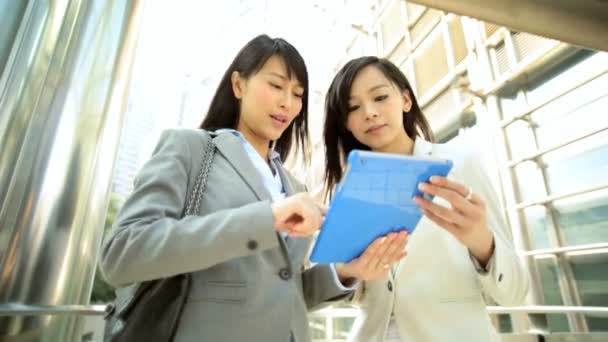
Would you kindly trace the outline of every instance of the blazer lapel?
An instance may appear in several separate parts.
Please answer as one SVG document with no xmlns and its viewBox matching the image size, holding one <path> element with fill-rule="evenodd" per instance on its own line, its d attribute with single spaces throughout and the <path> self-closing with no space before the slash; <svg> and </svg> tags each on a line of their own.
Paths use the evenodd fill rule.
<svg viewBox="0 0 608 342">
<path fill-rule="evenodd" d="M 285 197 L 289 197 L 295 193 L 295 189 L 289 178 L 286 173 L 281 161 L 273 157 L 271 162 L 274 168 L 277 172 L 281 180 L 283 187 L 284 192 L 285 190 Z M 289 252 L 292 248 L 295 242 L 293 238 L 285 237 L 286 238 L 281 238 L 280 241 L 282 245 L 285 243 L 283 251 L 285 255 L 289 255 Z"/>
<path fill-rule="evenodd" d="M 255 167 L 246 153 L 241 142 L 238 137 L 230 133 L 222 133 L 217 136 L 214 141 L 218 150 L 228 161 L 260 200 L 272 200 L 271 196 L 265 187 L 260 176 Z"/>
<path fill-rule="evenodd" d="M 285 239 L 281 239 L 281 243 L 285 243 L 286 250 L 284 252 L 285 254 L 290 256 L 292 259 L 296 260 L 303 257 L 309 247 L 311 238 L 310 237 L 304 238 L 294 238 L 286 237 Z M 277 171 L 281 179 L 285 193 L 286 197 L 296 194 L 298 190 L 291 180 L 291 178 L 287 176 L 287 172 L 283 166 L 281 161 L 273 158 L 273 165 Z"/>
<path fill-rule="evenodd" d="M 286 172 L 281 162 L 274 160 L 272 162 L 275 169 L 278 173 L 280 177 L 286 197 L 288 197 L 296 193 L 296 191 L 295 187 L 287 176 Z"/>
<path fill-rule="evenodd" d="M 267 200 L 272 201 L 272 197 L 264 185 L 261 176 L 251 161 L 244 149 L 240 138 L 229 132 L 218 134 L 214 139 L 218 151 L 223 155 L 260 200 Z M 294 194 L 294 189 L 287 176 L 280 162 L 275 162 L 273 159 L 273 164 L 279 172 L 287 196 Z M 277 237 L 280 247 L 282 260 L 286 263 L 290 270 L 292 269 L 289 259 L 289 250 L 288 246 L 291 247 L 291 243 L 286 243 L 277 231 Z"/>
</svg>

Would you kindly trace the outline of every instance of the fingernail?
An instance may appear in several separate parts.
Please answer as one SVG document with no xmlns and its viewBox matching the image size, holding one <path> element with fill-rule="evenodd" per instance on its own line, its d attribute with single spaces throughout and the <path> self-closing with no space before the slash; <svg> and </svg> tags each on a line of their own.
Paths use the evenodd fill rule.
<svg viewBox="0 0 608 342">
<path fill-rule="evenodd" d="M 387 237 L 382 237 L 380 241 L 380 244 L 383 244 L 385 242 L 386 238 Z"/>
<path fill-rule="evenodd" d="M 424 183 L 419 183 L 418 185 L 418 189 L 424 191 L 424 190 L 426 186 Z"/>
<path fill-rule="evenodd" d="M 430 176 L 430 181 L 432 182 L 436 182 L 440 181 L 440 177 L 436 176 L 432 176 L 431 178 Z"/>
</svg>

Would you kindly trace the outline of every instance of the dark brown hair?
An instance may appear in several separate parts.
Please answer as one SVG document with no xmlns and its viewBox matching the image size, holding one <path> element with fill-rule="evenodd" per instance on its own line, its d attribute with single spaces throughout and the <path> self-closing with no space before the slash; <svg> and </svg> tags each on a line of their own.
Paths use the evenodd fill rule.
<svg viewBox="0 0 608 342">
<path fill-rule="evenodd" d="M 266 35 L 259 35 L 247 43 L 239 52 L 224 74 L 210 104 L 208 112 L 199 128 L 210 130 L 225 128 L 236 129 L 239 121 L 239 100 L 235 97 L 232 89 L 231 76 L 234 71 L 239 72 L 240 76 L 246 79 L 260 71 L 269 58 L 276 55 L 282 57 L 287 67 L 288 75 L 291 79 L 293 73 L 304 89 L 302 97 L 302 107 L 300 113 L 286 129 L 275 144 L 275 151 L 279 153 L 282 160 L 286 160 L 295 139 L 296 151 L 300 149 L 305 157 L 308 145 L 308 99 L 309 89 L 307 68 L 301 55 L 290 43 L 280 38 L 271 38 Z"/>
</svg>

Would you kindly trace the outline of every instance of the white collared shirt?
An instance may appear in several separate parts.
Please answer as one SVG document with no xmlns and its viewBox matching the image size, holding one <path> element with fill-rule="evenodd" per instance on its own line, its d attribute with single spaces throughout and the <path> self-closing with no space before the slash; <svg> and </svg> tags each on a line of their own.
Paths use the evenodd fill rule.
<svg viewBox="0 0 608 342">
<path fill-rule="evenodd" d="M 260 175 L 265 188 L 267 189 L 271 196 L 273 202 L 286 198 L 286 195 L 281 178 L 277 170 L 272 171 L 272 163 L 268 163 L 243 136 L 240 132 L 232 129 L 222 129 L 215 131 L 218 133 L 229 132 L 240 138 L 246 153 Z M 279 154 L 271 148 L 270 152 L 271 160 L 280 160 Z"/>
</svg>

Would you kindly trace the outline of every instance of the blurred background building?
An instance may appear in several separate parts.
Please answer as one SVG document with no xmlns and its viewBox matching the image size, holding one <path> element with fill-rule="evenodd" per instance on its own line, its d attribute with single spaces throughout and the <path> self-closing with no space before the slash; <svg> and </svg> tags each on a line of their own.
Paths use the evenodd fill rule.
<svg viewBox="0 0 608 342">
<path fill-rule="evenodd" d="M 548 340 L 608 341 L 608 52 L 600 37 L 608 37 L 608 23 L 599 31 L 593 22 L 608 22 L 608 6 L 604 2 L 534 1 L 512 1 L 513 12 L 529 11 L 538 21 L 514 20 L 501 10 L 508 1 L 459 1 L 347 0 L 269 0 L 261 1 L 227 0 L 210 4 L 197 0 L 147 1 L 125 1 L 131 8 L 130 16 L 106 9 L 121 2 L 109 1 L 104 13 L 123 19 L 124 27 L 138 30 L 137 40 L 122 36 L 123 45 L 132 47 L 132 64 L 122 90 L 122 114 L 106 119 L 113 123 L 115 159 L 107 156 L 105 164 L 114 174 L 99 188 L 98 205 L 90 207 L 102 216 L 110 192 L 122 199 L 132 190 L 133 177 L 152 152 L 161 130 L 172 127 L 198 127 L 220 78 L 241 45 L 261 32 L 285 38 L 300 50 L 308 64 L 311 82 L 310 101 L 311 165 L 290 164 L 295 174 L 316 194 L 321 192 L 324 149 L 322 141 L 323 100 L 333 74 L 349 59 L 364 55 L 378 55 L 390 59 L 405 72 L 439 141 L 460 140 L 482 150 L 492 180 L 501 197 L 517 250 L 534 280 L 526 307 L 503 308 L 488 302 L 488 310 L 505 341 L 537 341 L 536 333 L 545 334 Z M 28 42 L 28 26 L 20 17 L 35 18 L 45 12 L 47 19 L 64 10 L 63 20 L 88 5 L 94 15 L 96 1 L 28 1 L 17 4 L 0 1 L 0 16 L 4 34 L 0 36 L 0 135 L 4 157 L 0 162 L 0 206 L 0 314 L 16 314 L 19 308 L 1 305 L 17 302 L 61 306 L 69 302 L 55 302 L 2 290 L 12 279 L 7 251 L 18 232 L 37 226 L 35 220 L 20 227 L 16 215 L 8 215 L 10 195 L 24 189 L 5 152 L 15 150 L 16 138 L 8 133 L 17 118 L 23 118 L 35 108 L 12 103 L 19 80 L 18 47 Z M 344 341 L 358 309 L 342 306 L 311 314 L 311 327 L 315 341 Z M 93 266 L 104 221 L 96 220 L 85 229 L 95 230 L 91 249 L 80 257 L 90 259 L 75 286 L 90 294 Z M 100 339 L 100 317 L 92 315 L 82 333 L 89 340 Z M 33 321 L 11 325 L 0 320 L 0 338 L 31 324 L 47 324 Z M 19 126 L 29 139 L 35 139 L 35 124 Z M 566 21 L 548 22 L 557 11 Z M 43 197 L 39 200 L 54 201 L 64 197 Z M 44 64 L 50 73 L 58 64 Z M 432 4 L 435 8 L 424 7 L 417 3 Z M 93 308 L 82 313 L 100 313 Z M 12 161 L 24 159 L 17 153 Z M 75 254 L 61 256 L 69 261 Z M 72 115 L 86 115 L 81 110 Z"/>
</svg>

